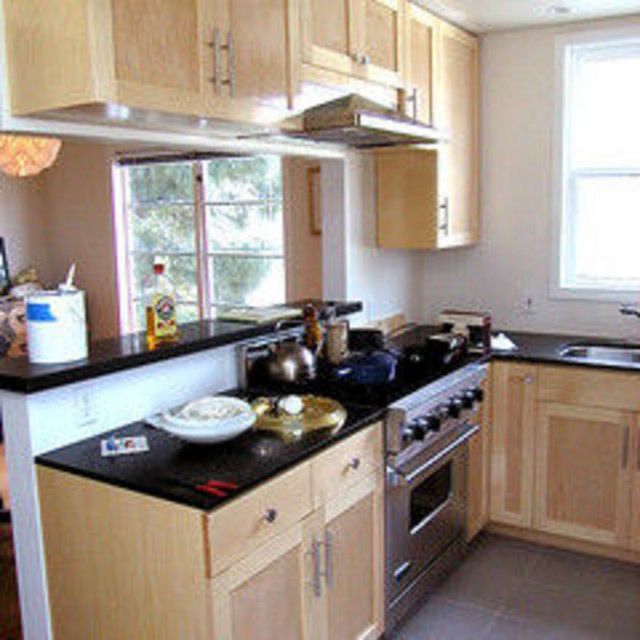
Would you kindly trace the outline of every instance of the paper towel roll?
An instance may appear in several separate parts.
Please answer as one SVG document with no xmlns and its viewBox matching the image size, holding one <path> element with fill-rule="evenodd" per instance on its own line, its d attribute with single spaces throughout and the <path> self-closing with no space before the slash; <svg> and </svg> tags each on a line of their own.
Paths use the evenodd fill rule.
<svg viewBox="0 0 640 640">
<path fill-rule="evenodd" d="M 85 292 L 77 289 L 60 289 L 56 291 L 38 292 L 27 297 L 26 306 L 28 345 L 29 358 L 32 363 L 46 364 L 62 363 L 85 359 L 88 353 L 85 302 Z"/>
</svg>

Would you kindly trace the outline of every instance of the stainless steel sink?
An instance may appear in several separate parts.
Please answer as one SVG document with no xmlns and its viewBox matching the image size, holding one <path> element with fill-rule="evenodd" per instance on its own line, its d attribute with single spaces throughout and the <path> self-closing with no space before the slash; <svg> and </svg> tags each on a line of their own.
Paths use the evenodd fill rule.
<svg viewBox="0 0 640 640">
<path fill-rule="evenodd" d="M 574 344 L 566 346 L 560 349 L 559 353 L 560 357 L 572 359 L 579 359 L 605 363 L 612 363 L 635 364 L 640 365 L 640 345 L 613 345 L 591 344 L 583 343 L 585 344 Z"/>
</svg>

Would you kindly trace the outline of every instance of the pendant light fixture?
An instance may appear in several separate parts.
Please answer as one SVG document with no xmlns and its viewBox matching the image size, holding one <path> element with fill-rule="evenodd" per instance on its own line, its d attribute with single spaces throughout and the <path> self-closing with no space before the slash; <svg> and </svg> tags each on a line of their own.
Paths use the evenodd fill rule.
<svg viewBox="0 0 640 640">
<path fill-rule="evenodd" d="M 55 138 L 14 135 L 0 135 L 0 170 L 11 177 L 28 177 L 37 175 L 54 163 L 59 153 L 61 146 L 61 140 Z"/>
</svg>

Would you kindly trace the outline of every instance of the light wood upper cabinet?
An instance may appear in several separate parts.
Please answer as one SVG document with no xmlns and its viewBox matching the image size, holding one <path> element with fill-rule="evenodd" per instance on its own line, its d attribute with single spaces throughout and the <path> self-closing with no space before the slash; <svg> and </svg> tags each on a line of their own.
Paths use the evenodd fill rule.
<svg viewBox="0 0 640 640">
<path fill-rule="evenodd" d="M 409 4 L 407 9 L 405 53 L 406 57 L 406 81 L 407 103 L 406 114 L 422 123 L 429 124 L 434 124 L 435 109 L 434 105 L 438 66 L 439 43 L 439 30 L 440 20 L 428 12 L 414 4 Z"/>
<path fill-rule="evenodd" d="M 465 246 L 476 243 L 479 239 L 480 226 L 479 215 L 479 137 L 478 114 L 479 97 L 478 86 L 478 38 L 441 21 L 438 31 L 438 70 L 436 88 L 435 117 L 436 125 L 450 134 L 449 142 L 442 146 L 440 154 L 440 226 L 442 233 L 440 244 L 445 247 Z"/>
<path fill-rule="evenodd" d="M 9 83 L 12 112 L 16 115 L 44 113 L 54 117 L 61 113 L 82 120 L 117 120 L 134 124 L 141 121 L 149 125 L 148 112 L 186 116 L 182 120 L 166 121 L 157 118 L 156 127 L 168 122 L 173 126 L 194 126 L 202 116 L 249 123 L 265 123 L 278 120 L 288 114 L 296 87 L 298 3 L 293 0 L 73 0 L 62 3 L 46 3 L 35 0 L 5 0 Z"/>
<path fill-rule="evenodd" d="M 307 64 L 342 74 L 398 88 L 402 85 L 404 28 L 403 23 L 406 0 L 302 0 L 301 23 L 302 59 Z"/>
<path fill-rule="evenodd" d="M 535 439 L 536 483 L 534 526 L 540 530 L 609 545 L 626 546 L 628 540 L 632 475 L 631 458 L 632 417 L 629 413 L 598 408 L 547 403 L 539 403 Z"/>
<path fill-rule="evenodd" d="M 536 409 L 536 374 L 535 367 L 527 365 L 498 362 L 492 364 L 492 397 L 491 488 L 490 512 L 492 521 L 520 526 L 531 526 L 533 513 L 534 447 L 534 433 Z"/>
</svg>

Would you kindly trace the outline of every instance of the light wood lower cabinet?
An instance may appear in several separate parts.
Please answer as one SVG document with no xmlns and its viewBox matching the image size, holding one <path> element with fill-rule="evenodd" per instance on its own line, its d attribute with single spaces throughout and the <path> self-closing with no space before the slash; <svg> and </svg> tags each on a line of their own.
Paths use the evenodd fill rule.
<svg viewBox="0 0 640 640">
<path fill-rule="evenodd" d="M 196 640 L 374 640 L 384 632 L 384 485 L 381 423 L 376 423 L 211 513 L 201 511 L 48 468 L 38 467 L 41 513 L 51 611 L 56 640 L 185 638 Z"/>
<path fill-rule="evenodd" d="M 489 377 L 482 386 L 485 395 L 484 401 L 480 406 L 478 420 L 481 430 L 469 440 L 467 479 L 467 513 L 466 536 L 467 541 L 473 539 L 485 526 L 489 520 L 489 483 L 491 439 L 491 382 Z"/>
<path fill-rule="evenodd" d="M 535 420 L 536 380 L 535 368 L 529 365 L 511 364 L 499 362 L 492 364 L 493 374 L 491 477 L 491 501 L 490 512 L 492 521 L 526 527 L 532 525 L 534 463 L 533 458 L 533 444 Z"/>
<path fill-rule="evenodd" d="M 636 414 L 634 417 L 634 432 L 633 445 L 631 453 L 632 477 L 633 477 L 632 492 L 632 516 L 630 542 L 630 548 L 635 551 L 640 552 L 640 417 Z"/>
<path fill-rule="evenodd" d="M 552 533 L 609 545 L 628 546 L 632 478 L 630 457 L 631 453 L 632 415 L 624 412 L 591 407 L 545 403 L 539 403 L 535 443 L 536 470 L 534 527 Z"/>
</svg>

